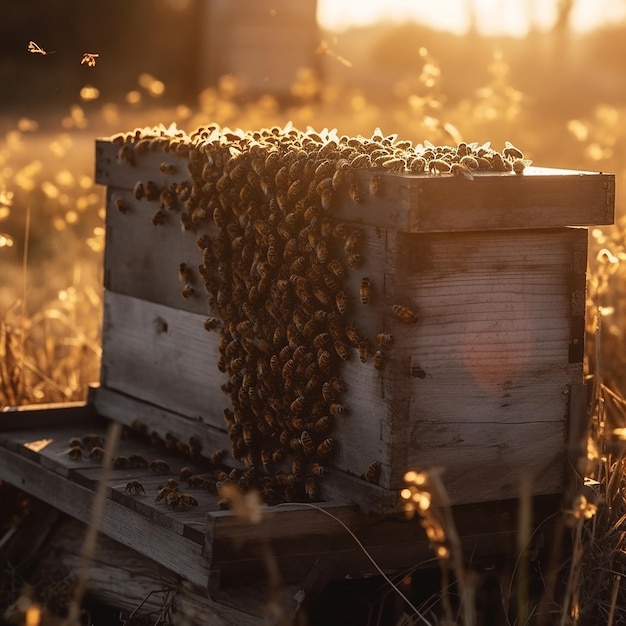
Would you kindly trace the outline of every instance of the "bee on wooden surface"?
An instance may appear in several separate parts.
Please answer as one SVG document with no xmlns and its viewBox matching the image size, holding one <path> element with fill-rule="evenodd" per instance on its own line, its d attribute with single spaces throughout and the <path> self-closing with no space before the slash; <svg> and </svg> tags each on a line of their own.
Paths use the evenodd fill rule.
<svg viewBox="0 0 626 626">
<path fill-rule="evenodd" d="M 181 510 L 185 507 L 181 504 L 180 497 L 181 494 L 175 491 L 171 491 L 165 495 L 165 504 L 170 508 L 174 510 Z"/>
<path fill-rule="evenodd" d="M 113 469 L 126 469 L 130 467 L 130 462 L 128 458 L 124 456 L 118 456 L 113 458 L 112 465 Z"/>
<path fill-rule="evenodd" d="M 341 262 L 333 258 L 328 264 L 328 268 L 333 274 L 339 278 L 343 278 L 345 275 L 345 269 Z"/>
<path fill-rule="evenodd" d="M 352 254 L 356 252 L 360 249 L 361 241 L 362 234 L 360 230 L 353 230 L 348 236 L 345 241 L 344 248 L 347 255 Z"/>
<path fill-rule="evenodd" d="M 161 162 L 159 166 L 159 169 L 161 173 L 166 174 L 168 175 L 177 173 L 178 169 L 174 164 L 165 162 Z"/>
<path fill-rule="evenodd" d="M 330 352 L 323 350 L 319 352 L 317 359 L 319 368 L 323 371 L 326 371 L 330 366 L 332 362 Z"/>
<path fill-rule="evenodd" d="M 95 461 L 102 461 L 104 457 L 105 452 L 103 448 L 98 446 L 92 447 L 89 453 L 89 458 Z"/>
<path fill-rule="evenodd" d="M 354 268 L 358 268 L 362 266 L 364 262 L 364 257 L 359 254 L 351 254 L 346 257 L 346 262 L 349 267 Z"/>
<path fill-rule="evenodd" d="M 194 276 L 192 271 L 189 265 L 185 262 L 181 262 L 179 265 L 178 274 L 179 279 L 183 284 L 188 283 L 194 283 Z"/>
<path fill-rule="evenodd" d="M 158 459 L 150 462 L 149 466 L 151 470 L 156 473 L 164 473 L 170 470 L 169 464 L 163 460 Z"/>
<path fill-rule="evenodd" d="M 199 439 L 193 435 L 189 437 L 187 445 L 188 449 L 188 453 L 192 458 L 196 458 L 200 456 L 202 449 L 202 445 Z"/>
<path fill-rule="evenodd" d="M 145 192 L 144 196 L 146 200 L 151 201 L 155 201 L 159 199 L 160 195 L 160 190 L 157 184 L 154 181 L 148 180 L 145 185 Z"/>
<path fill-rule="evenodd" d="M 194 225 L 189 214 L 185 212 L 181 212 L 179 220 L 181 229 L 182 232 L 191 231 L 194 229 Z"/>
<path fill-rule="evenodd" d="M 300 440 L 303 450 L 306 455 L 311 456 L 315 451 L 315 445 L 313 439 L 308 431 L 305 430 L 301 433 Z"/>
<path fill-rule="evenodd" d="M 330 415 L 324 415 L 316 420 L 313 426 L 315 431 L 319 434 L 325 434 L 329 432 L 332 426 L 332 420 Z"/>
<path fill-rule="evenodd" d="M 371 285 L 369 277 L 363 277 L 361 280 L 359 290 L 359 296 L 362 304 L 367 305 L 370 299 Z"/>
<path fill-rule="evenodd" d="M 221 321 L 218 319 L 213 317 L 209 317 L 205 319 L 203 325 L 205 330 L 210 332 L 211 331 L 219 329 L 221 326 Z"/>
<path fill-rule="evenodd" d="M 466 166 L 461 163 L 452 163 L 450 172 L 455 176 L 463 176 L 469 180 L 474 181 L 474 176 L 471 170 Z"/>
<path fill-rule="evenodd" d="M 378 333 L 376 336 L 376 345 L 381 349 L 389 347 L 393 344 L 393 336 L 388 333 Z"/>
<path fill-rule="evenodd" d="M 428 162 L 428 168 L 431 175 L 441 175 L 439 174 L 450 172 L 451 168 L 451 164 L 444 160 L 440 159 L 433 159 Z"/>
<path fill-rule="evenodd" d="M 362 363 L 366 363 L 369 357 L 369 347 L 367 341 L 362 341 L 358 343 L 358 348 L 359 358 Z"/>
<path fill-rule="evenodd" d="M 79 445 L 74 445 L 69 448 L 68 453 L 70 460 L 77 461 L 82 460 L 82 447 Z"/>
<path fill-rule="evenodd" d="M 69 440 L 68 444 L 70 448 L 75 447 L 83 448 L 83 440 L 79 437 L 73 437 Z"/>
<path fill-rule="evenodd" d="M 327 381 L 322 384 L 321 394 L 325 402 L 330 402 L 335 399 L 336 395 L 335 391 L 332 386 L 330 382 Z"/>
<path fill-rule="evenodd" d="M 166 214 L 162 209 L 158 209 L 153 215 L 151 219 L 152 219 L 152 225 L 157 226 L 165 224 L 166 220 Z"/>
<path fill-rule="evenodd" d="M 223 496 L 219 496 L 217 500 L 217 506 L 219 510 L 226 510 L 230 509 L 231 505 L 230 500 L 227 498 Z"/>
<path fill-rule="evenodd" d="M 384 369 L 385 364 L 385 360 L 383 352 L 381 350 L 377 350 L 374 355 L 373 357 L 373 361 L 375 369 L 380 370 Z"/>
<path fill-rule="evenodd" d="M 159 489 L 155 498 L 155 504 L 157 504 L 162 501 L 166 499 L 170 494 L 175 493 L 175 490 L 174 490 L 169 487 L 165 486 L 161 486 Z"/>
<path fill-rule="evenodd" d="M 186 284 L 181 291 L 181 294 L 182 298 L 187 299 L 191 298 L 194 294 L 195 292 L 195 288 L 190 284 Z"/>
<path fill-rule="evenodd" d="M 118 196 L 116 196 L 114 200 L 114 204 L 116 208 L 120 213 L 125 214 L 126 214 L 129 208 L 128 204 L 126 203 L 122 197 Z"/>
<path fill-rule="evenodd" d="M 332 452 L 334 448 L 334 443 L 331 437 L 325 439 L 318 445 L 316 450 L 316 454 L 319 459 L 323 458 L 327 456 Z"/>
<path fill-rule="evenodd" d="M 346 295 L 344 291 L 339 291 L 335 296 L 335 301 L 338 311 L 344 316 L 348 307 L 348 303 Z"/>
<path fill-rule="evenodd" d="M 323 476 L 328 473 L 328 472 L 327 468 L 319 463 L 315 462 L 313 462 L 310 466 L 310 472 L 316 476 Z"/>
<path fill-rule="evenodd" d="M 144 486 L 137 480 L 132 480 L 126 484 L 125 493 L 133 495 L 147 495 Z"/>
<path fill-rule="evenodd" d="M 505 141 L 505 147 L 502 151 L 503 156 L 512 159 L 524 159 L 524 153 L 516 147 L 509 141 Z"/>
<path fill-rule="evenodd" d="M 183 507 L 190 506 L 198 506 L 198 501 L 195 497 L 185 493 L 178 494 L 178 504 L 179 508 L 182 504 Z"/>
<path fill-rule="evenodd" d="M 307 498 L 311 501 L 315 501 L 319 500 L 319 490 L 316 482 L 313 477 L 308 477 L 305 481 L 305 491 Z"/>
<path fill-rule="evenodd" d="M 182 482 L 182 480 L 186 480 L 193 475 L 193 471 L 189 467 L 185 466 L 179 469 L 179 478 Z"/>
<path fill-rule="evenodd" d="M 409 308 L 399 304 L 395 304 L 392 306 L 392 310 L 395 316 L 401 321 L 408 324 L 413 324 L 417 322 L 419 318 L 417 314 Z"/>
<path fill-rule="evenodd" d="M 104 438 L 98 435 L 94 434 L 89 434 L 82 437 L 82 442 L 85 448 L 89 449 L 93 449 L 95 447 L 104 448 Z"/>
<path fill-rule="evenodd" d="M 191 456 L 191 449 L 188 443 L 181 441 L 177 441 L 176 444 L 176 450 L 180 453 L 184 455 Z"/>
<path fill-rule="evenodd" d="M 512 164 L 512 169 L 515 174 L 519 175 L 523 174 L 526 167 L 530 165 L 532 161 L 525 159 L 515 159 Z"/>
<path fill-rule="evenodd" d="M 140 200 L 145 197 L 146 193 L 146 190 L 143 183 L 139 180 L 135 183 L 135 184 L 133 188 L 133 195 L 135 199 L 136 200 Z"/>
<path fill-rule="evenodd" d="M 337 354 L 343 361 L 348 360 L 349 356 L 347 345 L 342 341 L 334 341 L 334 347 Z"/>
<path fill-rule="evenodd" d="M 368 482 L 375 484 L 379 484 L 380 477 L 381 471 L 381 466 L 380 462 L 376 461 L 368 465 L 362 477 Z"/>
<path fill-rule="evenodd" d="M 347 391 L 347 386 L 344 381 L 340 378 L 335 376 L 330 379 L 329 382 L 338 393 L 342 393 L 346 391 Z"/>
<path fill-rule="evenodd" d="M 131 166 L 135 166 L 135 158 L 132 144 L 126 143 L 122 144 L 117 153 L 117 159 L 118 163 L 119 163 Z"/>
<path fill-rule="evenodd" d="M 369 185 L 369 191 L 371 196 L 378 196 L 382 195 L 382 181 L 380 175 L 375 174 L 370 178 Z"/>
<path fill-rule="evenodd" d="M 207 486 L 207 481 L 204 477 L 197 475 L 191 475 L 186 478 L 186 481 L 189 488 L 203 488 Z"/>
<path fill-rule="evenodd" d="M 348 409 L 343 405 L 339 403 L 331 403 L 329 406 L 329 410 L 331 414 L 336 416 L 347 415 L 348 413 Z"/>
<path fill-rule="evenodd" d="M 141 455 L 137 454 L 132 454 L 128 456 L 129 466 L 133 468 L 147 468 L 149 465 L 148 461 Z"/>
<path fill-rule="evenodd" d="M 222 449 L 219 449 L 212 453 L 209 458 L 211 465 L 215 466 L 219 464 L 224 458 L 226 455 L 226 450 Z"/>
</svg>

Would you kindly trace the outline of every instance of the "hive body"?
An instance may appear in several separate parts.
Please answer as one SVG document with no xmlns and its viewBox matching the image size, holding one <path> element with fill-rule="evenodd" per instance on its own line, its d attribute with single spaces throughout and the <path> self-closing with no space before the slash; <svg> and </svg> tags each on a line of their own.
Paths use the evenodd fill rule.
<svg viewBox="0 0 626 626">
<path fill-rule="evenodd" d="M 389 173 L 372 167 L 353 171 L 352 182 L 333 189 L 331 205 L 320 214 L 348 231 L 342 238 L 314 237 L 308 259 L 341 259 L 347 275 L 320 290 L 311 267 L 298 272 L 314 301 L 307 309 L 339 313 L 343 336 L 324 340 L 327 325 L 276 343 L 274 353 L 286 345 L 319 358 L 322 351 L 334 349 L 332 370 L 308 369 L 343 379 L 346 389 L 318 401 L 284 387 L 275 393 L 263 390 L 264 370 L 256 371 L 245 396 L 241 421 L 251 424 L 250 442 L 233 464 L 252 465 L 271 477 L 294 473 L 293 460 L 304 459 L 301 496 L 310 494 L 304 480 L 313 476 L 321 498 L 340 496 L 368 508 L 383 508 L 393 501 L 406 470 L 438 466 L 445 468 L 444 480 L 454 504 L 511 498 L 522 475 L 531 474 L 535 495 L 558 493 L 564 485 L 566 440 L 571 410 L 571 390 L 582 384 L 587 230 L 568 226 L 612 221 L 613 179 L 608 175 L 529 169 L 522 175 L 491 172 L 468 177 L 435 174 Z M 231 398 L 222 388 L 233 375 L 239 381 L 253 363 L 230 364 L 227 373 L 218 369 L 223 326 L 206 330 L 207 318 L 218 319 L 197 267 L 204 262 L 197 242 L 206 234 L 214 240 L 220 230 L 213 219 L 180 223 L 184 208 L 164 211 L 163 223 L 152 224 L 162 199 L 136 199 L 133 189 L 138 181 L 151 181 L 161 190 L 175 181 L 189 179 L 188 156 L 158 147 L 138 154 L 133 165 L 118 162 L 119 144 L 104 140 L 97 143 L 97 181 L 107 186 L 107 240 L 105 260 L 105 310 L 100 398 L 124 394 L 154 408 L 145 419 L 149 428 L 184 439 L 193 435 L 202 442 L 204 452 L 235 445 L 223 413 Z M 283 395 L 284 403 L 273 435 L 257 422 L 271 393 Z M 263 450 L 279 448 L 279 431 L 298 441 L 262 469 Z M 256 346 L 268 338 L 244 324 L 240 335 Z M 269 283 L 281 280 L 282 265 L 288 262 L 282 254 Z M 304 389 L 309 378 L 302 367 L 293 385 Z M 312 430 L 320 417 L 328 417 L 328 430 Z M 290 366 L 283 357 L 281 381 L 289 377 Z M 263 327 L 265 315 L 251 318 L 251 326 Z M 115 416 L 130 423 L 134 417 L 119 410 Z M 318 246 L 320 239 L 328 242 L 328 256 Z M 332 471 L 323 476 L 316 474 L 319 465 Z M 330 437 L 330 452 L 320 449 Z M 356 230 L 358 242 L 348 240 Z M 311 431 L 313 445 L 303 433 Z M 322 380 L 314 388 L 318 398 Z M 255 458 L 245 456 L 252 447 Z"/>
</svg>

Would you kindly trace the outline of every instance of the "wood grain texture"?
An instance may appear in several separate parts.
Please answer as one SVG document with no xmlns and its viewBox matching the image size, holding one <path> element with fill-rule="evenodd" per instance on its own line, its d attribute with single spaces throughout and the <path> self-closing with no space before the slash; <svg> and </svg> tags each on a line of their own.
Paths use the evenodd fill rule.
<svg viewBox="0 0 626 626">
<path fill-rule="evenodd" d="M 410 232 L 464 231 L 471 230 L 541 228 L 567 226 L 612 224 L 614 219 L 615 179 L 614 174 L 530 167 L 520 176 L 510 173 L 481 172 L 475 175 L 474 180 L 448 175 L 437 176 L 412 174 L 393 175 L 372 170 L 357 171 L 364 201 L 361 205 L 352 202 L 345 188 L 338 193 L 333 211 L 337 218 Z M 176 180 L 188 179 L 185 160 L 165 152 L 139 154 L 134 167 L 117 161 L 118 146 L 103 138 L 96 142 L 96 182 L 131 190 L 137 180 L 152 180 L 161 186 Z M 375 174 L 381 178 L 384 193 L 382 197 L 368 197 L 369 179 Z M 178 175 L 162 175 L 158 168 L 162 161 L 174 164 L 180 170 Z"/>
<path fill-rule="evenodd" d="M 217 428 L 224 428 L 223 410 L 231 402 L 219 388 L 228 378 L 217 370 L 219 333 L 204 331 L 202 316 L 177 309 L 152 303 L 141 299 L 105 291 L 104 298 L 103 349 L 101 378 L 102 386 L 125 393 L 167 410 Z"/>
</svg>

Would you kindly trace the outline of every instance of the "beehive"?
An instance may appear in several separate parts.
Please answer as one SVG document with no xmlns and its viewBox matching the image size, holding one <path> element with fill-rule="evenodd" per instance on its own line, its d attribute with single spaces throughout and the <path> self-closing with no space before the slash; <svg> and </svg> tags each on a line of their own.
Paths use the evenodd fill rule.
<svg viewBox="0 0 626 626">
<path fill-rule="evenodd" d="M 104 325 L 102 373 L 94 404 L 100 413 L 185 442 L 192 439 L 206 455 L 225 447 L 233 456 L 232 463 L 255 474 L 252 483 L 263 486 L 270 500 L 348 498 L 367 510 L 392 509 L 406 469 L 440 466 L 453 504 L 474 503 L 512 498 L 522 475 L 531 475 L 534 495 L 559 493 L 565 485 L 567 431 L 580 431 L 587 235 L 584 225 L 613 222 L 614 179 L 612 175 L 527 167 L 512 145 L 499 153 L 487 146 L 465 145 L 445 150 L 426 145 L 417 149 L 393 137 L 351 138 L 278 128 L 252 133 L 230 132 L 213 125 L 188 136 L 170 128 L 149 129 L 97 142 L 97 182 L 107 186 Z"/>
</svg>

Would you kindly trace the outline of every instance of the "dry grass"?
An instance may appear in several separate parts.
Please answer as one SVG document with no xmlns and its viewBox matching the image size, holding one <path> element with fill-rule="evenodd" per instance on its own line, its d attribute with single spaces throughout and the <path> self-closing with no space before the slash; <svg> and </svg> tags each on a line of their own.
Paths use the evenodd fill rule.
<svg viewBox="0 0 626 626">
<path fill-rule="evenodd" d="M 245 106 L 238 104 L 239 86 L 230 76 L 201 94 L 196 108 L 132 110 L 108 103 L 88 114 L 77 104 L 62 121 L 59 133 L 38 133 L 36 121 L 21 119 L 5 123 L 0 148 L 0 255 L 4 278 L 0 286 L 0 407 L 33 403 L 84 400 L 88 383 L 97 380 L 99 369 L 104 202 L 103 190 L 93 184 L 92 169 L 93 138 L 131 128 L 173 121 L 188 131 L 211 120 L 227 127 L 256 128 L 293 121 L 296 127 L 337 127 L 341 133 L 369 135 L 376 126 L 416 141 L 429 140 L 436 144 L 478 140 L 501 144 L 507 138 L 524 147 L 535 164 L 617 172 L 618 192 L 626 174 L 614 148 L 626 139 L 626 110 L 599 103 L 588 119 L 564 120 L 561 127 L 547 126 L 525 108 L 523 96 L 508 81 L 507 60 L 496 54 L 489 68 L 490 78 L 485 88 L 449 110 L 441 103 L 441 75 L 436 60 L 424 51 L 422 69 L 413 84 L 407 83 L 391 106 L 378 104 L 359 91 L 345 92 L 332 85 L 321 85 L 305 70 L 293 82 L 298 105 L 283 110 L 270 95 Z M 626 510 L 624 466 L 626 415 L 626 360 L 623 355 L 626 324 L 626 220 L 619 216 L 615 227 L 594 229 L 590 244 L 588 319 L 601 321 L 588 327 L 587 372 L 595 391 L 590 414 L 589 456 L 580 469 L 587 479 L 565 515 L 574 542 L 570 562 L 557 564 L 545 577 L 552 623 L 587 625 L 626 623 L 626 592 L 620 583 L 626 572 Z M 435 546 L 443 572 L 442 623 L 475 624 L 474 602 L 475 582 L 463 562 L 441 478 L 412 473 L 408 485 L 426 531 Z M 529 569 L 519 562 L 518 579 L 518 624 L 541 622 L 527 601 Z M 459 584 L 462 612 L 456 615 L 447 597 L 449 569 Z M 557 599 L 550 594 L 550 573 L 563 594 Z M 524 523 L 520 530 L 520 548 L 528 542 L 529 536 Z M 420 623 L 418 610 L 405 623 Z M 618 194 L 617 216 L 623 214 Z M 441 506 L 431 508 L 433 497 Z"/>
</svg>

